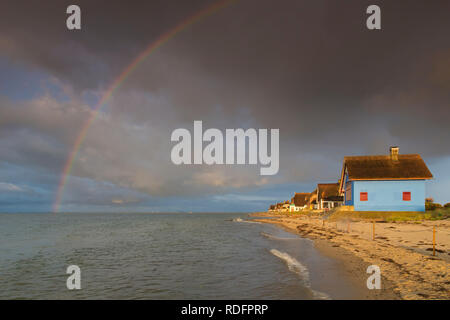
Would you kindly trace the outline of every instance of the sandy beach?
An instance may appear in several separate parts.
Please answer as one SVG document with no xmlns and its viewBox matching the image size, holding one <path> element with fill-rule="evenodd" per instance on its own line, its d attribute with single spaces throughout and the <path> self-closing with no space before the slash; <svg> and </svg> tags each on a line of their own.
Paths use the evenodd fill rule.
<svg viewBox="0 0 450 320">
<path fill-rule="evenodd" d="M 311 239 L 315 241 L 315 246 L 325 254 L 342 262 L 343 266 L 358 286 L 364 287 L 368 276 L 365 271 L 369 265 L 377 265 L 381 268 L 382 280 L 382 290 L 367 290 L 367 295 L 361 298 L 390 299 L 450 299 L 450 256 L 448 250 L 450 243 L 450 221 L 446 220 L 413 222 L 375 223 L 375 238 L 373 238 L 374 222 L 324 219 L 318 216 L 259 213 L 253 213 L 252 217 L 260 217 L 257 221 L 275 224 L 289 231 Z M 436 236 L 435 257 L 432 250 L 433 226 L 436 231 Z"/>
</svg>

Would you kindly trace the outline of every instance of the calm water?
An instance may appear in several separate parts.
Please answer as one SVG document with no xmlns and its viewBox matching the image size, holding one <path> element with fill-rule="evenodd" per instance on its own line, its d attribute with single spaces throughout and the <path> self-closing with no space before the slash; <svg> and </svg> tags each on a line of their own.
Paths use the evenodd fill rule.
<svg viewBox="0 0 450 320">
<path fill-rule="evenodd" d="M 336 263 L 317 252 L 311 241 L 285 232 L 271 225 L 239 221 L 245 214 L 72 214 L 0 214 L 0 299 L 18 299 L 22 298 L 43 299 L 271 299 L 301 299 L 354 298 L 357 294 L 342 274 Z M 81 290 L 67 290 L 66 285 L 66 267 L 73 264 L 81 268 Z"/>
</svg>

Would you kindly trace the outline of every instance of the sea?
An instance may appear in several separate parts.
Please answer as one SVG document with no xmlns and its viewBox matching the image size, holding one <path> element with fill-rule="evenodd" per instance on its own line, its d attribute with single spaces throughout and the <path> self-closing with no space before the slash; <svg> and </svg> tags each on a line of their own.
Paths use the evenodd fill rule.
<svg viewBox="0 0 450 320">
<path fill-rule="evenodd" d="M 353 299 L 358 298 L 358 293 L 337 261 L 327 257 L 315 248 L 313 241 L 287 232 L 273 225 L 253 221 L 244 213 L 21 213 L 0 213 L 0 299 Z M 80 289 L 68 290 L 67 281 L 72 274 L 66 272 L 71 265 L 79 266 Z"/>
</svg>

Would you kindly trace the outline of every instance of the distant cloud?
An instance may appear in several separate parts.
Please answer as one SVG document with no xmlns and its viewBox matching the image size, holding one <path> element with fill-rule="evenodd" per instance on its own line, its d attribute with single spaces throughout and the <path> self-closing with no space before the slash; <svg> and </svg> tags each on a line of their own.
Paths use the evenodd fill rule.
<svg viewBox="0 0 450 320">
<path fill-rule="evenodd" d="M 19 192 L 23 192 L 26 191 L 22 188 L 14 184 L 2 182 L 0 182 L 0 190 L 2 191 Z"/>
<path fill-rule="evenodd" d="M 227 194 L 223 195 L 217 195 L 212 198 L 216 201 L 237 201 L 239 202 L 244 201 L 246 202 L 251 201 L 249 202 L 258 201 L 271 201 L 276 202 L 278 199 L 274 197 L 270 196 L 261 196 L 252 194 L 248 195 L 236 194 Z"/>
</svg>

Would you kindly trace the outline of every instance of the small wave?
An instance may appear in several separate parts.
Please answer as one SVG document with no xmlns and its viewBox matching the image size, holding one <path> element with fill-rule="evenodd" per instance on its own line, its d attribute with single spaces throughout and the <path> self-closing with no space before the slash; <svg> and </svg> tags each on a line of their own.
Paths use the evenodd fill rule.
<svg viewBox="0 0 450 320">
<path fill-rule="evenodd" d="M 240 222 L 251 223 L 260 224 L 260 222 L 258 222 L 246 220 L 240 218 L 236 218 L 231 221 L 236 222 Z"/>
<path fill-rule="evenodd" d="M 284 252 L 279 251 L 275 249 L 271 249 L 270 252 L 277 257 L 284 261 L 287 265 L 289 270 L 299 275 L 301 280 L 302 284 L 309 289 L 310 289 L 315 299 L 320 299 L 325 300 L 331 298 L 327 294 L 311 289 L 310 278 L 308 269 L 296 259 L 288 254 Z"/>
<path fill-rule="evenodd" d="M 314 290 L 311 289 L 312 292 L 315 299 L 324 300 L 331 300 L 331 298 L 328 294 Z"/>
<path fill-rule="evenodd" d="M 277 237 L 272 235 L 265 232 L 261 232 L 261 235 L 269 239 L 276 240 L 297 240 L 300 238 L 291 238 Z"/>
<path fill-rule="evenodd" d="M 307 268 L 297 260 L 288 254 L 284 252 L 281 252 L 275 249 L 271 249 L 270 252 L 282 260 L 286 263 L 290 271 L 297 273 L 301 278 L 305 285 L 309 287 L 310 286 L 309 281 L 309 272 Z"/>
</svg>

